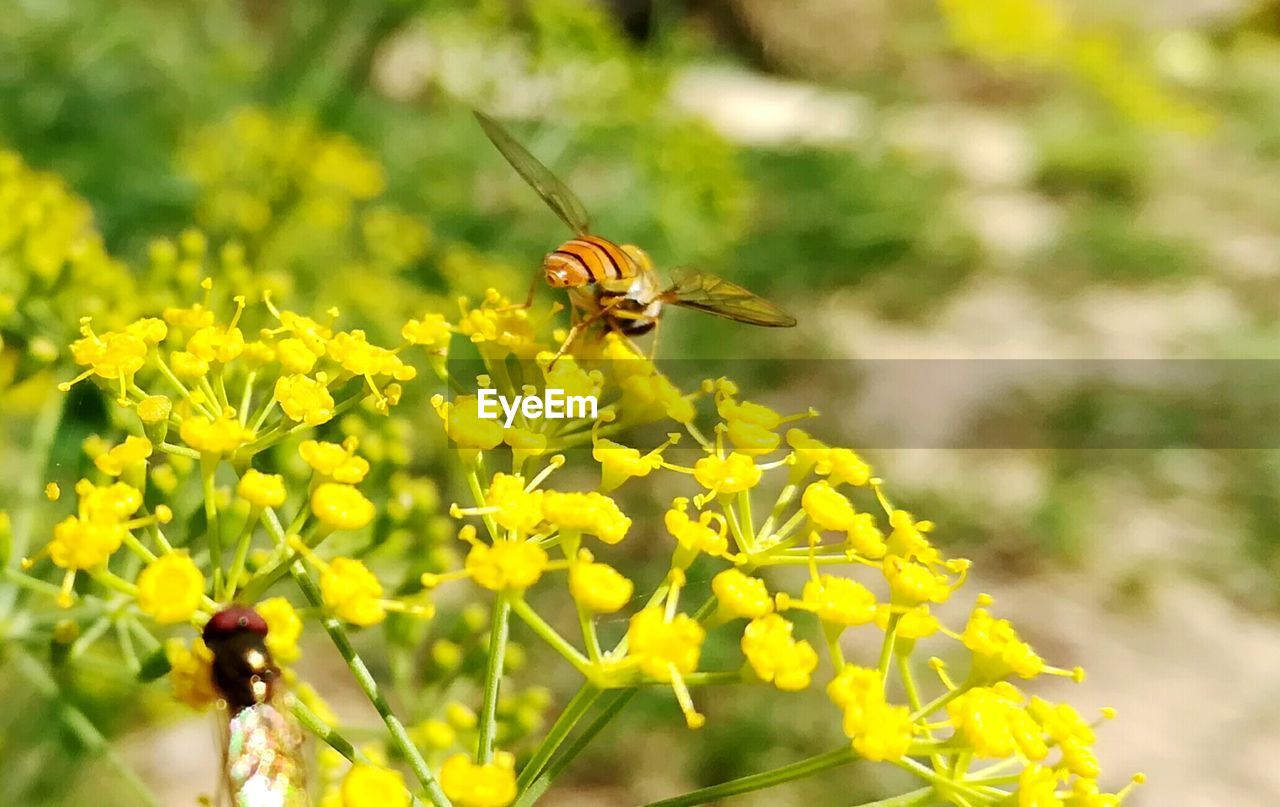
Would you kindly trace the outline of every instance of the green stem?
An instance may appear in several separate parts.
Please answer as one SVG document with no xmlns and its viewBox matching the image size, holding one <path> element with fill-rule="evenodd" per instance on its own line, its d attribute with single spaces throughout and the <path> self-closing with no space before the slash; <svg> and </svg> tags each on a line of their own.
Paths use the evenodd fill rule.
<svg viewBox="0 0 1280 807">
<path fill-rule="evenodd" d="M 222 556 L 223 552 L 221 532 L 215 498 L 216 491 L 214 485 L 216 471 L 219 460 L 217 456 L 201 455 L 201 469 L 207 536 L 212 570 L 214 595 L 215 599 L 221 600 L 223 588 Z"/>
<path fill-rule="evenodd" d="M 522 599 L 517 598 L 510 601 L 510 607 L 535 633 L 573 665 L 585 676 L 591 668 L 589 660 L 566 640 L 551 626 L 547 623 Z"/>
<path fill-rule="evenodd" d="M 882 686 L 887 685 L 888 670 L 892 660 L 898 624 L 901 618 L 901 614 L 892 614 L 887 625 L 879 659 L 878 670 Z"/>
<path fill-rule="evenodd" d="M 488 655 L 485 677 L 483 702 L 480 717 L 477 747 L 477 759 L 480 764 L 487 764 L 492 760 L 496 733 L 496 716 L 498 697 L 504 670 L 505 652 L 508 641 L 511 606 L 507 595 L 500 592 L 497 596 L 493 607 Z"/>
<path fill-rule="evenodd" d="M 229 573 L 226 586 L 225 599 L 229 602 L 233 600 L 237 589 L 240 578 L 243 574 L 256 525 L 260 517 L 255 508 L 251 508 L 239 537 L 231 569 Z"/>
<path fill-rule="evenodd" d="M 339 732 L 324 721 L 297 698 L 293 698 L 291 710 L 302 726 L 349 761 L 353 763 L 359 763 L 370 764 L 370 760 Z"/>
<path fill-rule="evenodd" d="M 596 688 L 585 682 L 569 701 L 529 761 L 521 771 L 517 784 L 518 791 L 523 792 L 540 775 L 548 762 L 577 724 L 602 695 L 603 691 Z"/>
<path fill-rule="evenodd" d="M 646 807 L 687 807 L 711 803 L 732 796 L 765 789 L 780 784 L 809 776 L 849 763 L 857 757 L 849 747 L 842 748 L 769 771 L 751 775 L 668 799 L 649 803 Z"/>
<path fill-rule="evenodd" d="M 32 426 L 30 449 L 27 455 L 27 468 L 37 471 L 32 476 L 30 488 L 25 491 L 11 525 L 12 534 L 16 540 L 11 553 L 13 557 L 22 557 L 28 554 L 37 520 L 36 515 L 46 482 L 51 461 L 50 456 L 67 401 L 67 394 L 55 391 L 44 403 Z M 0 590 L 0 614 L 10 615 L 17 602 L 18 592 L 14 589 Z"/>
<path fill-rule="evenodd" d="M 928 803 L 936 797 L 935 787 L 929 786 L 903 794 L 871 802 L 866 802 L 853 807 L 914 807 Z"/>
<path fill-rule="evenodd" d="M 553 782 L 586 747 L 616 716 L 637 693 L 637 689 L 631 688 L 617 691 L 604 706 L 596 717 L 573 742 L 569 747 L 549 764 L 520 795 L 513 807 L 529 807 L 537 802 Z"/>
<path fill-rule="evenodd" d="M 358 685 L 386 725 L 392 743 L 403 756 L 434 807 L 452 807 L 422 756 L 410 738 L 404 726 L 392 711 L 368 667 L 356 652 L 343 625 L 333 616 L 325 616 L 320 620 L 322 625 L 350 670 Z M 309 604 L 323 613 L 325 609 L 322 594 L 300 561 L 296 561 L 290 568 L 290 572 Z M 283 545 L 286 539 L 283 529 L 273 510 L 266 508 L 263 513 L 263 521 L 274 540 Z"/>
<path fill-rule="evenodd" d="M 142 804 L 152 807 L 159 807 L 160 802 L 147 786 L 116 752 L 109 742 L 83 712 L 71 704 L 42 665 L 24 652 L 13 648 L 10 654 L 16 665 L 37 692 L 58 705 L 59 716 L 64 724 L 84 745 L 91 754 L 99 755 L 112 767 L 137 795 Z"/>
</svg>

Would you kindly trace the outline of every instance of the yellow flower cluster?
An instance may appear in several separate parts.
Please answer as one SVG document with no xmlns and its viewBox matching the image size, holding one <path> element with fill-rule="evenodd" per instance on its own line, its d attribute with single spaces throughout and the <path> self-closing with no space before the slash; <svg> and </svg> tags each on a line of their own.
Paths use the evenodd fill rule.
<svg viewBox="0 0 1280 807">
<path fill-rule="evenodd" d="M 135 309 L 137 296 L 133 279 L 127 268 L 107 254 L 88 203 L 73 193 L 57 176 L 33 170 L 14 152 L 0 149 L 0 348 L 16 351 L 8 360 L 0 361 L 0 390 L 29 369 L 20 365 L 28 358 L 38 367 L 55 361 L 63 351 L 63 341 L 81 315 L 94 315 L 114 325 L 123 324 Z M 26 356 L 15 355 L 21 349 Z"/>
<path fill-rule="evenodd" d="M 427 590 L 468 580 L 492 607 L 463 607 L 460 620 L 474 632 L 492 626 L 482 705 L 424 717 L 409 735 L 440 762 L 438 788 L 459 807 L 509 807 L 528 777 L 517 778 L 514 756 L 494 747 L 522 735 L 495 730 L 500 710 L 525 732 L 536 730 L 540 708 L 498 693 L 524 654 L 507 640 L 509 619 L 517 619 L 580 674 L 589 693 L 654 685 L 669 689 L 691 729 L 706 723 L 695 702 L 698 688 L 713 683 L 754 684 L 787 694 L 824 686 L 847 740 L 837 759 L 886 761 L 918 776 L 942 800 L 1083 806 L 1118 803 L 1127 791 L 1104 793 L 1092 725 L 1068 705 L 1049 702 L 1021 688 L 1044 674 L 1083 680 L 1083 672 L 1050 666 L 981 595 L 962 630 L 952 630 L 932 611 L 965 584 L 970 562 L 948 557 L 933 540 L 936 525 L 894 505 L 870 465 L 853 449 L 828 445 L 791 424 L 816 412 L 788 416 L 748 399 L 727 379 L 706 379 L 686 393 L 620 336 L 587 339 L 556 361 L 546 317 L 490 292 L 477 308 L 463 301 L 457 322 L 426 312 L 404 326 L 399 347 L 374 346 L 363 333 L 266 304 L 262 325 L 251 331 L 245 321 L 261 311 L 236 297 L 231 318 L 221 321 L 207 284 L 205 300 L 98 334 L 87 321 L 72 351 L 77 361 L 133 412 L 143 433 L 93 451 L 103 483 L 79 483 L 76 510 L 57 525 L 46 553 L 65 573 L 61 597 L 72 600 L 76 573 L 84 571 L 157 625 L 200 622 L 240 594 L 268 620 L 268 648 L 284 664 L 297 658 L 302 621 L 287 599 L 265 596 L 276 580 L 291 573 L 331 634 L 381 624 L 393 613 L 428 619 L 435 613 Z M 413 508 L 414 484 L 357 453 L 366 431 L 342 418 L 342 442 L 307 439 L 307 432 L 354 409 L 372 420 L 392 407 L 415 374 L 410 346 L 456 394 L 434 400 L 436 438 L 452 440 L 469 501 L 448 508 L 465 553 L 413 570 L 423 586 L 383 583 L 380 559 L 330 535 L 403 521 Z M 484 366 L 476 382 L 507 397 L 555 388 L 601 397 L 596 418 L 492 420 L 445 361 L 453 334 L 470 337 Z M 407 796 L 405 779 L 380 756 L 345 749 L 352 766 L 328 778 L 326 804 L 398 803 Z M 203 535 L 173 544 L 161 528 L 174 519 L 169 507 L 143 508 L 144 490 L 173 491 L 158 467 L 184 463 L 200 472 Z M 195 707 L 210 702 L 208 649 L 179 642 L 164 647 L 175 697 Z M 659 588 L 640 597 L 626 570 L 626 542 L 641 533 L 670 552 Z M 671 497 L 660 524 L 628 516 L 615 492 L 630 480 L 657 476 Z M 916 649 L 925 636 L 947 641 L 966 660 L 967 678 L 954 682 L 941 659 L 929 659 L 926 679 Z M 460 674 L 470 653 L 452 636 L 431 642 L 429 658 L 448 676 Z M 578 615 L 573 637 L 564 634 L 538 611 L 557 592 Z M 657 423 L 671 431 L 660 445 L 629 446 L 630 429 Z M 741 653 L 727 666 L 703 648 L 715 633 Z M 700 603 L 687 577 L 694 566 L 711 574 L 711 596 Z M 626 622 L 625 635 L 609 647 L 599 630 L 606 621 Z M 568 448 L 592 459 L 588 469 L 566 469 Z M 137 558 L 128 566 L 111 560 L 124 546 Z M 270 549 L 252 548 L 261 529 Z M 390 476 L 388 502 L 377 488 Z M 771 572 L 787 566 L 800 578 Z"/>
<path fill-rule="evenodd" d="M 992 784 L 1019 778 L 994 772 L 1021 765 L 1044 793 L 1101 793 L 1091 728 L 1077 714 L 1028 695 L 1008 680 L 1051 674 L 1082 680 L 1082 673 L 1049 666 L 1006 621 L 991 614 L 991 598 L 982 596 L 962 633 L 949 630 L 930 609 L 949 600 L 965 582 L 970 562 L 945 556 L 931 538 L 935 525 L 893 505 L 869 464 L 855 450 L 826 444 L 789 423 L 815 414 L 784 415 L 743 397 L 727 379 L 707 380 L 686 394 L 617 335 L 581 344 L 555 366 L 565 370 L 554 382 L 598 391 L 605 410 L 591 423 L 533 419 L 510 428 L 480 414 L 477 396 L 466 392 L 435 403 L 445 434 L 455 445 L 474 502 L 450 509 L 455 518 L 473 520 L 458 531 L 470 549 L 460 569 L 422 576 L 427 588 L 466 578 L 493 595 L 597 688 L 614 690 L 648 682 L 670 685 L 690 727 L 703 725 L 692 692 L 706 681 L 760 682 L 789 693 L 824 683 L 849 739 L 849 756 L 895 763 L 967 803 L 992 803 L 996 796 L 1027 799 Z M 626 610 L 636 586 L 621 570 L 583 547 L 584 535 L 601 538 L 601 553 L 626 539 L 637 527 L 608 494 L 628 481 L 661 472 L 684 477 L 693 488 L 674 498 L 662 521 L 672 540 L 670 570 L 662 586 L 631 614 L 625 639 L 609 650 L 596 628 L 600 617 Z M 491 291 L 477 308 L 465 304 L 457 330 L 478 345 L 485 371 L 477 381 L 507 397 L 550 387 L 538 315 Z M 580 646 L 539 616 L 531 589 L 561 570 L 582 631 Z M 928 665 L 935 681 L 930 701 L 913 656 L 918 640 L 941 632 L 972 660 L 970 678 L 956 684 L 938 659 Z M 553 451 L 589 442 L 601 473 L 596 491 L 558 490 L 553 483 L 566 457 Z M 689 465 L 674 462 L 676 435 L 650 450 L 625 444 L 627 427 L 665 421 L 696 443 Z M 703 647 L 710 631 L 730 631 L 737 639 L 743 663 L 738 669 L 703 670 Z M 722 567 L 711 579 L 712 599 L 700 607 L 686 607 L 686 572 L 700 559 Z M 798 591 L 772 591 L 765 570 L 789 565 L 808 570 Z M 864 660 L 847 659 L 846 633 L 859 631 L 859 648 L 878 635 L 879 652 Z M 762 522 L 754 514 L 768 479 L 781 482 Z M 708 431 L 699 426 L 701 402 L 709 398 L 716 418 Z M 528 451 L 529 436 L 512 437 L 517 428 L 545 439 L 544 451 Z M 975 761 L 994 761 L 990 771 Z"/>
</svg>

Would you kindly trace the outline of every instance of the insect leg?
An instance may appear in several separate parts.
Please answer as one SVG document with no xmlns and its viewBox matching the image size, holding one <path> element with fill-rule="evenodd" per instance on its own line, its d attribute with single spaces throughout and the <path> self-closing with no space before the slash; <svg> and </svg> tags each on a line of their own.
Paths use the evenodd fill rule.
<svg viewBox="0 0 1280 807">
<path fill-rule="evenodd" d="M 495 309 L 499 312 L 513 310 L 526 309 L 531 307 L 538 287 L 542 278 L 543 273 L 540 266 L 534 273 L 525 301 L 520 304 L 509 304 Z"/>
<path fill-rule="evenodd" d="M 654 326 L 652 332 L 652 339 L 649 352 L 649 359 L 652 363 L 656 358 L 658 340 L 661 324 L 661 318 L 657 318 L 654 322 Z"/>
<path fill-rule="evenodd" d="M 607 313 L 614 304 L 624 298 L 617 298 L 603 304 L 596 310 L 572 326 L 566 338 L 548 366 L 548 370 L 552 369 L 559 359 L 582 332 L 588 327 Z"/>
</svg>

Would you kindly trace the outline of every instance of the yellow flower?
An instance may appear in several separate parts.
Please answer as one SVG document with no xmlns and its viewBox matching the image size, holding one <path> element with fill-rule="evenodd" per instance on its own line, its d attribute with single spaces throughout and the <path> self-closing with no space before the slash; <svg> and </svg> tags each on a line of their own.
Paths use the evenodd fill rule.
<svg viewBox="0 0 1280 807">
<path fill-rule="evenodd" d="M 82 520 L 76 516 L 69 516 L 55 526 L 53 539 L 48 546 L 48 552 L 54 564 L 67 570 L 83 570 L 101 566 L 122 544 L 127 531 L 123 526 L 115 522 L 100 523 Z"/>
<path fill-rule="evenodd" d="M 851 735 L 854 750 L 864 758 L 873 761 L 889 761 L 901 759 L 909 750 L 914 731 L 908 708 L 904 706 L 894 706 L 881 701 L 869 704 L 863 714 L 864 721 L 859 731 L 849 733 L 846 721 L 846 733 Z"/>
<path fill-rule="evenodd" d="M 623 390 L 623 409 L 641 413 L 643 419 L 648 420 L 665 415 L 678 423 L 691 423 L 696 415 L 695 405 L 664 375 L 655 371 L 649 374 L 630 374 L 621 379 L 620 383 Z"/>
<path fill-rule="evenodd" d="M 674 508 L 667 511 L 664 517 L 664 523 L 668 531 L 685 551 L 695 553 L 700 552 L 715 557 L 724 556 L 728 551 L 727 525 L 724 520 L 711 511 L 703 511 L 695 523 L 684 510 L 684 499 L 678 499 Z M 710 524 L 714 521 L 718 521 L 719 529 L 713 529 Z"/>
<path fill-rule="evenodd" d="M 457 731 L 445 721 L 437 719 L 428 719 L 410 729 L 410 735 L 414 742 L 432 750 L 442 750 L 452 747 L 457 740 Z"/>
<path fill-rule="evenodd" d="M 139 490 L 127 484 L 118 482 L 105 486 L 96 486 L 86 480 L 81 480 L 75 488 L 80 500 L 80 506 L 86 518 L 93 521 L 123 520 L 129 518 L 142 504 L 142 495 Z"/>
<path fill-rule="evenodd" d="M 756 455 L 767 453 L 775 449 L 782 440 L 774 431 L 783 421 L 782 417 L 771 408 L 752 402 L 739 402 L 725 395 L 717 403 L 717 410 L 727 425 L 726 433 L 731 443 L 742 453 Z M 722 389 L 726 382 L 722 379 L 721 383 Z M 732 391 L 736 393 L 736 386 Z"/>
<path fill-rule="evenodd" d="M 464 310 L 457 330 L 483 349 L 492 344 L 523 358 L 534 356 L 540 349 L 536 340 L 536 334 L 527 309 L 511 306 L 508 300 L 494 289 L 489 289 L 480 308 L 467 308 L 464 300 Z"/>
<path fill-rule="evenodd" d="M 929 605 L 922 604 L 900 613 L 896 631 L 897 639 L 909 640 L 923 638 L 933 635 L 939 630 L 940 624 L 937 618 L 930 613 Z M 890 606 L 882 603 L 877 609 L 875 621 L 882 630 L 886 630 L 893 612 Z"/>
<path fill-rule="evenodd" d="M 725 460 L 715 455 L 702 458 L 695 463 L 694 474 L 696 481 L 708 490 L 724 494 L 734 494 L 748 490 L 754 487 L 760 482 L 762 474 L 761 469 L 755 465 L 749 456 L 733 451 Z"/>
<path fill-rule="evenodd" d="M 1023 678 L 1033 678 L 1045 670 L 1044 660 L 1026 643 L 1021 640 L 1009 620 L 995 618 L 985 608 L 977 607 L 971 614 L 962 636 L 962 642 L 974 655 L 975 670 L 984 680 L 995 681 L 1013 673 Z"/>
<path fill-rule="evenodd" d="M 1060 774 L 1052 768 L 1033 764 L 1023 769 L 1018 778 L 1017 807 L 1063 807 L 1064 803 L 1056 794 Z"/>
<path fill-rule="evenodd" d="M 87 318 L 81 322 L 82 337 L 71 344 L 72 356 L 76 364 L 90 368 L 72 381 L 61 384 L 59 388 L 65 391 L 78 381 L 93 375 L 120 382 L 122 394 L 124 386 L 144 365 L 151 344 L 155 344 L 159 339 L 152 340 L 155 334 L 154 329 L 133 330 L 128 328 L 123 332 L 108 331 L 101 336 L 94 334 Z"/>
<path fill-rule="evenodd" d="M 847 531 L 854 525 L 855 509 L 847 498 L 834 489 L 827 481 L 816 481 L 807 487 L 802 497 L 802 506 L 809 518 L 819 527 L 824 530 Z"/>
<path fill-rule="evenodd" d="M 661 448 L 644 455 L 637 449 L 623 445 L 607 439 L 598 439 L 593 446 L 592 457 L 602 465 L 602 476 L 601 489 L 606 492 L 614 490 L 632 477 L 643 478 L 662 466 Z"/>
<path fill-rule="evenodd" d="M 547 435 L 531 431 L 520 427 L 514 426 L 503 429 L 503 441 L 513 449 L 513 468 L 520 468 L 528 458 L 536 457 L 545 453 L 549 443 Z"/>
<path fill-rule="evenodd" d="M 274 398 L 280 405 L 285 414 L 292 420 L 303 422 L 311 426 L 317 426 L 327 422 L 333 418 L 335 403 L 326 385 L 323 374 L 316 378 L 303 375 L 290 375 L 279 377 L 274 388 Z"/>
<path fill-rule="evenodd" d="M 628 603 L 632 596 L 634 589 L 633 582 L 607 564 L 587 561 L 574 563 L 570 569 L 569 581 L 570 593 L 577 602 L 595 613 L 615 613 Z"/>
<path fill-rule="evenodd" d="M 838 486 L 845 483 L 857 486 L 865 485 L 871 478 L 871 467 L 855 452 L 849 449 L 841 448 L 834 448 L 829 450 L 817 469 L 819 473 L 825 475 L 832 486 Z"/>
<path fill-rule="evenodd" d="M 358 529 L 367 525 L 373 520 L 375 513 L 374 505 L 357 489 L 349 485 L 327 482 L 316 487 L 311 497 L 311 510 L 322 523 L 336 529 Z"/>
<path fill-rule="evenodd" d="M 284 369 L 292 374 L 307 374 L 313 370 L 319 356 L 305 340 L 295 337 L 290 337 L 280 341 L 276 346 L 277 357 Z"/>
<path fill-rule="evenodd" d="M 308 465 L 319 474 L 345 484 L 359 484 L 369 471 L 369 463 L 364 459 L 354 454 L 356 446 L 355 438 L 349 438 L 342 444 L 310 440 L 303 441 L 299 447 L 299 454 Z"/>
<path fill-rule="evenodd" d="M 106 452 L 95 457 L 94 462 L 98 469 L 109 476 L 117 477 L 124 473 L 127 467 L 143 462 L 147 458 L 151 456 L 153 449 L 151 442 L 144 437 L 128 436 L 125 441 Z"/>
<path fill-rule="evenodd" d="M 213 686 L 212 673 L 212 652 L 196 637 L 189 648 L 181 639 L 169 639 L 164 646 L 166 657 L 170 665 L 169 679 L 175 699 L 196 710 L 205 710 L 220 698 Z"/>
<path fill-rule="evenodd" d="M 662 609 L 653 607 L 641 610 L 631 618 L 627 635 L 629 656 L 640 660 L 641 670 L 648 676 L 658 681 L 673 682 L 673 671 L 684 676 L 697 670 L 705 629 L 686 614 L 678 614 L 668 623 Z"/>
<path fill-rule="evenodd" d="M 402 337 L 410 344 L 428 348 L 443 349 L 447 347 L 452 335 L 452 328 L 443 315 L 432 313 L 425 313 L 421 319 L 410 319 L 401 330 Z"/>
<path fill-rule="evenodd" d="M 594 491 L 585 493 L 546 491 L 543 498 L 543 513 L 548 522 L 559 527 L 563 531 L 570 531 L 592 534 L 608 544 L 618 544 L 626 535 L 633 521 L 622 513 L 612 498 Z"/>
<path fill-rule="evenodd" d="M 927 564 L 936 563 L 940 557 L 938 551 L 931 544 L 926 536 L 933 528 L 933 523 L 925 520 L 917 521 L 911 513 L 899 509 L 892 512 L 889 519 L 892 530 L 886 542 L 889 553 L 903 558 L 914 559 Z"/>
<path fill-rule="evenodd" d="M 882 683 L 878 671 L 847 664 L 827 687 L 828 696 L 844 711 L 843 729 L 852 741 L 853 749 L 865 758 L 878 761 L 899 759 L 908 751 L 915 730 L 907 707 L 890 705 L 885 699 Z"/>
<path fill-rule="evenodd" d="M 482 419 L 479 415 L 477 396 L 460 396 L 447 403 L 436 402 L 436 411 L 444 422 L 447 435 L 460 448 L 488 450 L 494 448 L 503 442 L 503 426 L 497 419 Z"/>
<path fill-rule="evenodd" d="M 877 612 L 875 596 L 869 589 L 852 579 L 823 574 L 819 579 L 808 581 L 803 590 L 803 603 L 825 622 L 848 626 L 865 624 L 874 620 Z"/>
<path fill-rule="evenodd" d="M 283 477 L 279 475 L 267 474 L 251 468 L 242 476 L 237 486 L 237 494 L 255 507 L 261 508 L 281 506 L 286 500 L 286 491 Z"/>
<path fill-rule="evenodd" d="M 847 531 L 847 540 L 849 548 L 864 558 L 874 560 L 883 558 L 888 551 L 883 532 L 877 527 L 874 516 L 869 513 L 857 513 Z"/>
<path fill-rule="evenodd" d="M 894 596 L 894 601 L 912 605 L 928 602 L 944 602 L 950 594 L 951 588 L 946 578 L 933 572 L 926 566 L 895 556 L 891 556 L 884 559 L 882 566 L 884 575 Z"/>
<path fill-rule="evenodd" d="M 186 351 L 173 351 L 169 357 L 169 363 L 175 375 L 182 379 L 194 380 L 207 375 L 211 369 L 208 361 Z"/>
<path fill-rule="evenodd" d="M 958 738 L 967 743 L 978 757 L 998 759 L 1012 757 L 1016 752 L 1034 761 L 1043 760 L 1049 754 L 1040 725 L 1021 707 L 1022 697 L 1014 686 L 1001 682 L 991 687 L 977 687 L 966 692 L 949 703 L 946 708 Z"/>
<path fill-rule="evenodd" d="M 184 442 L 201 453 L 216 455 L 224 455 L 232 453 L 252 440 L 253 432 L 238 422 L 231 410 L 226 410 L 220 417 L 212 421 L 201 415 L 193 413 L 188 415 L 182 422 L 179 433 Z"/>
<path fill-rule="evenodd" d="M 401 381 L 411 380 L 417 374 L 412 367 L 405 364 L 393 351 L 369 343 L 363 330 L 354 330 L 349 332 L 339 332 L 326 344 L 328 356 L 353 375 L 358 376 L 368 376 L 385 375 Z"/>
<path fill-rule="evenodd" d="M 274 597 L 258 603 L 253 607 L 267 623 L 268 629 L 266 644 L 272 655 L 279 662 L 288 663 L 297 659 L 300 654 L 298 643 L 302 629 L 302 622 L 293 606 L 284 597 Z"/>
<path fill-rule="evenodd" d="M 188 341 L 186 347 L 187 352 L 206 362 L 219 362 L 225 364 L 235 360 L 245 349 L 245 339 L 240 329 L 233 326 L 210 325 L 196 330 Z"/>
<path fill-rule="evenodd" d="M 407 807 L 411 800 L 402 774 L 394 770 L 356 762 L 344 777 L 340 788 L 341 798 L 341 807 Z"/>
<path fill-rule="evenodd" d="M 145 424 L 163 423 L 168 420 L 172 412 L 173 404 L 169 398 L 161 395 L 149 395 L 138 403 L 137 410 L 140 420 Z"/>
<path fill-rule="evenodd" d="M 773 610 L 773 601 L 763 580 L 746 574 L 735 568 L 731 568 L 717 574 L 712 581 L 712 589 L 720 604 L 721 609 L 733 617 L 743 617 L 754 619 L 765 616 Z"/>
<path fill-rule="evenodd" d="M 496 522 L 505 529 L 531 534 L 543 520 L 542 503 L 543 497 L 541 491 L 525 491 L 525 480 L 521 476 L 496 473 L 491 481 L 485 500 L 487 505 L 497 509 L 493 516 Z"/>
<path fill-rule="evenodd" d="M 776 449 L 781 441 L 781 437 L 768 428 L 757 423 L 741 420 L 729 420 L 725 432 L 730 441 L 738 452 L 753 456 L 766 454 Z"/>
<path fill-rule="evenodd" d="M 324 603 L 340 619 L 359 626 L 370 626 L 385 620 L 386 612 L 381 602 L 383 587 L 370 570 L 359 560 L 339 556 L 328 563 L 321 576 L 321 590 Z"/>
<path fill-rule="evenodd" d="M 566 396 L 583 396 L 600 397 L 604 382 L 603 374 L 597 370 L 587 371 L 580 367 L 572 355 L 563 355 L 551 366 L 555 354 L 549 350 L 538 355 L 536 360 L 543 373 L 545 389 L 558 389 L 563 391 Z"/>
<path fill-rule="evenodd" d="M 756 674 L 761 680 L 774 683 L 777 688 L 784 691 L 798 691 L 809 687 L 812 673 L 818 664 L 818 654 L 807 641 L 793 639 L 794 624 L 778 614 L 772 613 L 752 620 L 747 626 L 741 639 L 741 648 Z"/>
<path fill-rule="evenodd" d="M 546 552 L 535 543 L 523 541 L 497 540 L 491 546 L 480 543 L 474 544 L 465 561 L 465 568 L 478 585 L 490 590 L 522 590 L 538 582 L 549 561 Z"/>
<path fill-rule="evenodd" d="M 440 783 L 446 794 L 456 807 L 507 807 L 515 800 L 517 793 L 514 769 L 514 757 L 508 753 L 498 752 L 491 763 L 474 764 L 467 755 L 459 753 L 448 758 L 443 764 L 440 771 Z"/>
<path fill-rule="evenodd" d="M 137 597 L 139 608 L 160 624 L 171 624 L 189 621 L 199 609 L 203 598 L 205 582 L 204 576 L 189 556 L 181 552 L 174 552 L 159 557 L 148 565 L 140 574 L 137 581 Z"/>
</svg>

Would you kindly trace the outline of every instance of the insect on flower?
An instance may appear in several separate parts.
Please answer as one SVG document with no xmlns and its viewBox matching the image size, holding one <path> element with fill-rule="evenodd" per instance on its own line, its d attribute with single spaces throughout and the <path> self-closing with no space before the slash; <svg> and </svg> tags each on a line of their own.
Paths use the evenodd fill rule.
<svg viewBox="0 0 1280 807">
<path fill-rule="evenodd" d="M 213 653 L 212 672 L 213 682 L 222 699 L 219 708 L 225 707 L 225 719 L 221 720 L 224 760 L 222 789 L 226 796 L 219 804 L 237 807 L 307 807 L 309 801 L 305 787 L 305 766 L 302 755 L 302 733 L 284 704 L 285 695 L 280 672 L 266 647 L 267 623 L 254 609 L 242 606 L 231 606 L 214 615 L 203 629 L 203 640 Z"/>
<path fill-rule="evenodd" d="M 663 288 L 646 252 L 631 244 L 620 245 L 592 233 L 589 214 L 575 194 L 496 121 L 478 110 L 473 112 L 484 132 L 509 163 L 576 235 L 545 256 L 539 272 L 551 287 L 567 289 L 576 321 L 557 353 L 558 359 L 581 332 L 599 319 L 609 329 L 631 337 L 655 330 L 665 304 L 691 308 L 740 322 L 767 327 L 792 327 L 797 320 L 770 302 L 736 284 L 707 273 L 685 269 L 673 271 L 673 285 Z M 538 283 L 536 275 L 523 307 L 530 305 Z"/>
</svg>

